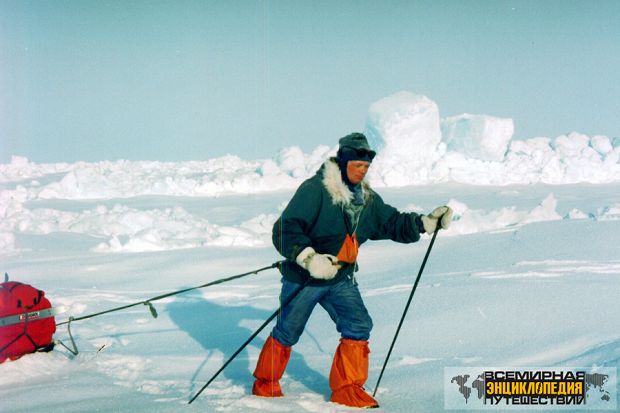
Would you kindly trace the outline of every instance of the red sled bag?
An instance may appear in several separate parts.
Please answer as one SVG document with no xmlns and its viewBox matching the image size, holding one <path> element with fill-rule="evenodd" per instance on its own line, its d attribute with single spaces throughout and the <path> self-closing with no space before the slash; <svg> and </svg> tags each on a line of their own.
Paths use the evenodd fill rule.
<svg viewBox="0 0 620 413">
<path fill-rule="evenodd" d="M 7 359 L 15 360 L 25 354 L 37 351 L 51 351 L 54 346 L 52 338 L 56 328 L 53 310 L 48 299 L 44 296 L 44 292 L 26 284 L 6 281 L 0 285 L 0 364 Z"/>
</svg>

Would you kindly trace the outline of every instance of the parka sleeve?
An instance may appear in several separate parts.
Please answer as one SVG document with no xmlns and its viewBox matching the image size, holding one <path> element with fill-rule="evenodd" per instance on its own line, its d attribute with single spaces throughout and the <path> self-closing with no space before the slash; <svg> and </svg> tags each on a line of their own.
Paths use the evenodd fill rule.
<svg viewBox="0 0 620 413">
<path fill-rule="evenodd" d="M 373 195 L 370 208 L 373 225 L 372 235 L 369 239 L 378 240 L 388 239 L 402 243 L 410 243 L 418 241 L 423 230 L 420 219 L 420 215 L 414 212 L 408 213 L 400 212 L 395 208 L 385 203 L 379 195 L 373 191 Z"/>
<path fill-rule="evenodd" d="M 314 181 L 310 180 L 303 183 L 298 189 L 278 220 L 274 224 L 272 232 L 272 243 L 282 256 L 290 260 L 294 261 L 298 254 L 305 248 L 313 245 L 309 233 L 319 214 L 323 195 L 320 187 Z"/>
</svg>

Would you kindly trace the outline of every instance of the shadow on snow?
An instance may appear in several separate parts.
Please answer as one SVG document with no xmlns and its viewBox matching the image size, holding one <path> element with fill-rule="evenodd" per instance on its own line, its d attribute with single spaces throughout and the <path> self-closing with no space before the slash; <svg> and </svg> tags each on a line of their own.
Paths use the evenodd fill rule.
<svg viewBox="0 0 620 413">
<path fill-rule="evenodd" d="M 206 350 L 205 359 L 197 368 L 192 378 L 192 392 L 198 390 L 237 350 L 273 312 L 259 309 L 249 306 L 234 306 L 220 305 L 206 299 L 197 291 L 192 291 L 183 297 L 167 305 L 166 308 L 172 321 L 181 329 L 185 331 Z M 253 374 L 258 354 L 276 321 L 272 321 L 226 368 L 211 385 L 224 377 L 231 381 L 233 385 L 243 386 L 246 394 L 250 394 L 253 381 Z M 302 356 L 293 351 L 283 379 L 281 381 L 284 394 L 287 395 L 287 385 L 294 381 L 302 384 L 311 391 L 323 395 L 328 399 L 330 393 L 327 376 L 311 368 Z M 207 370 L 205 368 L 213 356 L 224 357 Z M 256 356 L 249 358 L 248 346 L 256 347 Z M 245 327 L 247 323 L 257 327 Z"/>
</svg>

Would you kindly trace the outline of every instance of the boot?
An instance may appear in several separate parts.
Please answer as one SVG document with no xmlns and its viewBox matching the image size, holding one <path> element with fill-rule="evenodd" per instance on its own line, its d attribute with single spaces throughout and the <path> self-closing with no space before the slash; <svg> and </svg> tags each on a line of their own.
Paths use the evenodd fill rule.
<svg viewBox="0 0 620 413">
<path fill-rule="evenodd" d="M 271 336 L 269 336 L 263 347 L 258 359 L 257 365 L 253 375 L 256 379 L 253 386 L 252 393 L 257 396 L 270 397 L 283 397 L 279 381 L 283 374 L 291 354 L 291 346 L 285 346 Z"/>
<path fill-rule="evenodd" d="M 368 341 L 362 340 L 354 340 L 342 338 L 335 354 L 330 374 L 330 386 L 332 390 L 330 401 L 352 407 L 369 408 L 374 408 L 379 407 L 378 402 L 372 397 L 364 391 L 363 386 L 368 377 L 369 360 L 368 355 L 370 352 L 368 345 Z"/>
</svg>

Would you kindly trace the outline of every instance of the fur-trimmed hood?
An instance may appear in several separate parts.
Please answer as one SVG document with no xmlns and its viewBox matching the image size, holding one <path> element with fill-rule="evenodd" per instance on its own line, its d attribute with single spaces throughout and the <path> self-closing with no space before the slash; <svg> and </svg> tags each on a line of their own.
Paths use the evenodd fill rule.
<svg viewBox="0 0 620 413">
<path fill-rule="evenodd" d="M 336 160 L 336 158 L 329 158 L 323 165 L 322 169 L 323 177 L 322 183 L 330 195 L 332 199 L 333 204 L 338 205 L 346 206 L 352 202 L 353 198 L 353 194 L 346 184 L 343 181 L 340 169 Z M 362 187 L 362 192 L 365 203 L 371 198 L 371 191 L 370 186 L 365 178 L 361 183 Z"/>
</svg>

